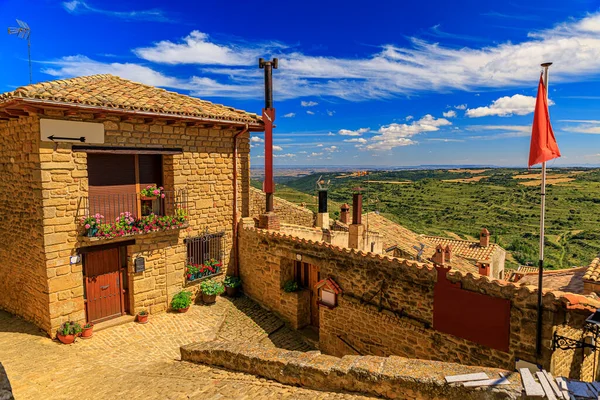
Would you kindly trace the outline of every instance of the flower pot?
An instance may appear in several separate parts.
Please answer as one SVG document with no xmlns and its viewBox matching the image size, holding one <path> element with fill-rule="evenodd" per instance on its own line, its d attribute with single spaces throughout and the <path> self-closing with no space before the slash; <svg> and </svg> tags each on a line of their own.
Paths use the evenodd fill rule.
<svg viewBox="0 0 600 400">
<path fill-rule="evenodd" d="M 212 304 L 216 302 L 216 295 L 207 295 L 209 294 L 202 293 L 202 299 L 203 303 L 208 304 Z"/>
<path fill-rule="evenodd" d="M 152 201 L 157 199 L 157 196 L 140 196 L 140 199 L 144 201 Z"/>
<path fill-rule="evenodd" d="M 137 322 L 141 324 L 146 324 L 148 321 L 148 314 L 142 315 L 138 314 L 137 317 Z"/>
<path fill-rule="evenodd" d="M 75 336 L 74 334 L 68 335 L 63 335 L 59 333 L 57 333 L 57 337 L 59 340 L 61 342 L 65 344 L 72 344 L 75 340 Z"/>
<path fill-rule="evenodd" d="M 188 311 L 189 309 L 189 305 L 188 307 L 180 309 L 175 310 L 180 313 L 184 313 Z"/>
<path fill-rule="evenodd" d="M 227 296 L 230 297 L 237 297 L 238 295 L 239 290 L 239 286 L 237 287 L 230 287 L 226 286 L 225 288 Z"/>
<path fill-rule="evenodd" d="M 98 228 L 92 227 L 94 228 L 89 228 L 86 233 L 87 237 L 95 237 L 97 232 L 98 232 Z"/>
<path fill-rule="evenodd" d="M 83 329 L 80 337 L 83 339 L 87 339 L 92 337 L 93 335 L 93 326 L 86 328 L 84 327 Z"/>
</svg>

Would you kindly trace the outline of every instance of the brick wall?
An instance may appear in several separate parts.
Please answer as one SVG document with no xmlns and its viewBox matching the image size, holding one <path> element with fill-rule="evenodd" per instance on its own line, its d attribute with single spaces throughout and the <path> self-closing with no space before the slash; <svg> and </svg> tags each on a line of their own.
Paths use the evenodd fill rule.
<svg viewBox="0 0 600 400">
<path fill-rule="evenodd" d="M 0 121 L 0 284 L 0 308 L 21 316 L 45 329 L 49 329 L 50 325 L 48 306 L 48 282 L 45 265 L 44 248 L 44 231 L 42 221 L 44 214 L 42 207 L 42 195 L 39 146 L 39 123 L 35 116 L 7 122 Z"/>
<path fill-rule="evenodd" d="M 24 118 L 2 125 L 2 184 L 7 184 L 0 195 L 0 231 L 9 245 L 0 249 L 3 261 L 0 271 L 0 306 L 32 320 L 51 335 L 62 322 L 70 319 L 83 323 L 85 319 L 82 263 L 70 265 L 70 256 L 76 253 L 78 248 L 104 244 L 108 241 L 85 238 L 79 235 L 76 217 L 79 198 L 88 194 L 87 153 L 72 151 L 72 143 L 39 142 L 39 119 Z M 93 115 L 81 113 L 65 117 L 62 111 L 46 110 L 45 118 L 54 118 L 103 122 L 105 129 L 105 146 L 152 147 L 181 147 L 184 153 L 163 156 L 164 190 L 188 190 L 189 229 L 135 236 L 137 243 L 128 248 L 127 264 L 131 313 L 146 307 L 151 313 L 164 311 L 175 293 L 183 288 L 186 251 L 184 237 L 201 235 L 207 228 L 210 232 L 225 231 L 224 246 L 224 270 L 231 267 L 233 213 L 233 136 L 239 129 L 208 129 L 177 122 L 168 125 L 163 121 L 131 118 L 123 122 L 117 117 L 107 116 L 103 119 L 94 119 Z M 249 137 L 247 133 L 238 138 L 238 204 L 240 217 L 249 215 Z M 139 255 L 146 257 L 146 272 L 133 274 L 133 259 Z M 188 289 L 197 292 L 198 284 L 192 284 Z M 1 279 L 3 274 L 10 275 L 10 279 Z M 31 151 L 25 152 L 25 146 L 33 147 Z M 18 198 L 19 204 L 13 205 Z"/>
<path fill-rule="evenodd" d="M 245 292 L 289 321 L 294 320 L 285 304 L 281 288 L 290 267 L 289 260 L 294 260 L 299 253 L 303 261 L 320 267 L 321 278 L 332 277 L 344 291 L 335 309 L 320 308 L 320 349 L 326 353 L 334 355 L 355 354 L 386 356 L 391 355 L 502 368 L 513 370 L 517 358 L 535 362 L 535 329 L 537 293 L 530 287 L 522 287 L 455 272 L 448 275 L 450 281 L 462 284 L 462 289 L 510 301 L 509 353 L 486 347 L 459 337 L 433 330 L 433 297 L 437 276 L 433 266 L 410 261 L 381 257 L 290 237 L 277 233 L 246 228 L 241 230 L 240 246 L 241 260 L 240 271 Z M 581 366 L 560 352 L 552 354 L 552 332 L 572 328 L 569 336 L 582 334 L 582 319 L 590 314 L 598 302 L 588 298 L 556 292 L 549 292 L 544 295 L 543 353 L 538 362 L 556 374 L 589 379 L 590 375 L 585 370 L 588 360 Z"/>
<path fill-rule="evenodd" d="M 295 204 L 275 196 L 273 200 L 274 202 L 274 209 L 279 217 L 281 222 L 286 223 L 310 227 L 314 226 L 314 213 L 308 209 Z M 265 213 L 266 207 L 266 198 L 264 193 L 260 190 L 250 186 L 250 216 L 256 218 L 261 214 Z"/>
</svg>

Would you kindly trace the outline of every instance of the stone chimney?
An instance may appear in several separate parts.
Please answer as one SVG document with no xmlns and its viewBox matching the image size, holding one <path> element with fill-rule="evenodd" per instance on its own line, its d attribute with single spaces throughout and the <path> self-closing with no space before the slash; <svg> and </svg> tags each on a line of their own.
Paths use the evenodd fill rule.
<svg viewBox="0 0 600 400">
<path fill-rule="evenodd" d="M 329 229 L 329 215 L 327 205 L 327 189 L 318 189 L 318 208 L 317 221 L 316 225 L 320 228 Z"/>
<path fill-rule="evenodd" d="M 444 249 L 444 261 L 447 262 L 451 262 L 452 254 L 452 249 L 450 245 L 447 245 Z"/>
<path fill-rule="evenodd" d="M 490 276 L 490 265 L 485 263 L 478 263 L 477 265 L 479 270 L 479 274 L 485 276 Z"/>
<path fill-rule="evenodd" d="M 445 257 L 445 251 L 442 245 L 438 244 L 436 247 L 435 252 L 432 257 L 431 260 L 434 264 L 442 266 L 444 265 Z"/>
<path fill-rule="evenodd" d="M 359 191 L 353 195 L 352 223 L 349 227 L 349 240 L 348 247 L 362 250 L 363 241 L 363 237 L 365 230 L 365 226 L 361 224 L 362 218 L 362 195 Z"/>
<path fill-rule="evenodd" d="M 490 234 L 488 230 L 485 228 L 483 228 L 480 233 L 480 246 L 483 247 L 488 247 L 489 245 L 489 238 Z"/>
<path fill-rule="evenodd" d="M 340 217 L 340 222 L 341 222 L 348 225 L 349 223 L 350 225 L 350 214 L 349 209 L 350 211 L 350 206 L 346 203 L 341 206 Z"/>
</svg>

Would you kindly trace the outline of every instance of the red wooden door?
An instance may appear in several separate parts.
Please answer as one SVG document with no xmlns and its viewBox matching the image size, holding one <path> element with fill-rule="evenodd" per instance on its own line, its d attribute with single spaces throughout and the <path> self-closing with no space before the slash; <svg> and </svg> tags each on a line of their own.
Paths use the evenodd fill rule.
<svg viewBox="0 0 600 400">
<path fill-rule="evenodd" d="M 122 315 L 123 311 L 122 293 L 121 284 L 120 256 L 119 247 L 105 250 L 96 251 L 85 254 L 85 272 L 86 294 L 87 320 L 90 322 L 99 322 Z"/>
</svg>

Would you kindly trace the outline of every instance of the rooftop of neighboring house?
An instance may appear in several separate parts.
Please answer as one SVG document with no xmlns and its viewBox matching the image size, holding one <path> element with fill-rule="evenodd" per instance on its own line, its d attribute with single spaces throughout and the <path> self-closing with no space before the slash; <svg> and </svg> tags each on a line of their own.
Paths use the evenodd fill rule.
<svg viewBox="0 0 600 400">
<path fill-rule="evenodd" d="M 82 110 L 99 111 L 145 115 L 155 115 L 165 117 L 200 119 L 207 122 L 229 122 L 233 124 L 248 124 L 255 127 L 262 127 L 262 121 L 258 115 L 163 89 L 131 81 L 109 74 L 100 74 L 61 80 L 43 82 L 20 87 L 13 91 L 0 94 L 0 110 L 6 110 L 21 103 L 25 103 L 32 106 L 39 106 L 74 107 Z"/>
<path fill-rule="evenodd" d="M 579 267 L 560 270 L 550 270 L 544 271 L 542 287 L 547 290 L 557 290 L 567 292 L 582 294 L 584 291 L 583 277 L 588 267 Z M 521 278 L 516 283 L 522 286 L 538 286 L 538 272 L 531 272 L 526 274 Z"/>
<path fill-rule="evenodd" d="M 593 281 L 598 282 L 596 281 L 600 281 L 600 254 L 599 256 L 592 260 L 592 262 L 586 267 L 586 271 L 583 277 L 584 280 Z"/>
<path fill-rule="evenodd" d="M 479 241 L 471 241 L 458 239 L 454 239 L 435 236 L 425 236 L 428 240 L 436 244 L 440 244 L 445 247 L 445 246 L 450 245 L 455 253 L 465 258 L 482 262 L 489 261 L 497 250 L 504 251 L 498 244 L 491 243 L 487 246 L 481 246 Z"/>
<path fill-rule="evenodd" d="M 370 212 L 362 216 L 362 222 L 367 226 L 369 231 L 375 231 L 380 233 L 382 237 L 384 249 L 390 249 L 395 246 L 403 252 L 409 254 L 416 259 L 418 251 L 415 247 L 419 248 L 424 244 L 423 259 L 429 259 L 433 254 L 437 244 L 423 235 L 418 234 L 398 224 L 375 212 Z M 465 272 L 477 273 L 478 269 L 472 262 L 456 254 L 452 245 L 451 247 L 453 252 L 451 261 L 447 263 L 453 268 Z"/>
</svg>

